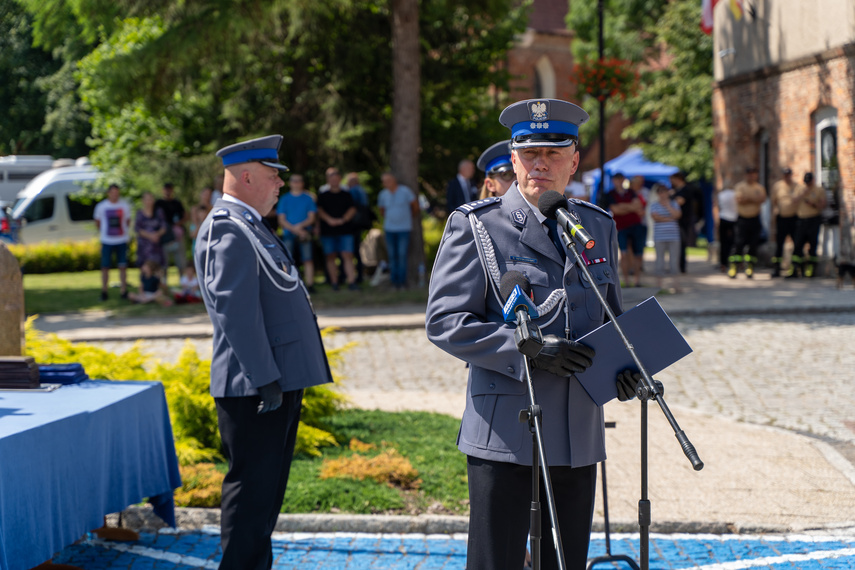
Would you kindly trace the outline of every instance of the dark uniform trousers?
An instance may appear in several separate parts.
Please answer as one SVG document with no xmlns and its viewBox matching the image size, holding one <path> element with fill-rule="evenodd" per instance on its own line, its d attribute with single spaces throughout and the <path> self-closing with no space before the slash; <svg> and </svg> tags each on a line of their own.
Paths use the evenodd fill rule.
<svg viewBox="0 0 855 570">
<path fill-rule="evenodd" d="M 524 567 L 525 545 L 530 526 L 532 467 L 493 461 L 467 456 L 470 504 L 470 518 L 468 540 L 467 570 L 519 570 Z M 596 465 L 574 468 L 563 466 L 549 468 L 551 476 L 567 570 L 583 570 L 586 566 L 594 505 L 596 480 Z M 543 570 L 557 569 L 558 565 L 544 484 L 541 473 L 540 491 L 541 509 L 541 561 Z"/>
<path fill-rule="evenodd" d="M 803 268 L 806 276 L 813 276 L 814 267 L 818 260 L 817 255 L 817 249 L 819 232 L 822 222 L 821 216 L 806 218 L 799 218 L 797 224 L 795 244 L 795 248 L 793 254 L 793 266 L 796 273 Z M 806 256 L 804 250 L 807 244 L 808 250 Z"/>
<path fill-rule="evenodd" d="M 759 216 L 748 218 L 739 216 L 736 223 L 735 239 L 730 259 L 731 263 L 739 263 L 743 261 L 753 264 L 757 261 L 757 253 L 762 231 L 762 225 Z M 747 245 L 748 250 L 747 255 L 743 256 L 743 251 Z"/>
<path fill-rule="evenodd" d="M 776 247 L 773 262 L 777 268 L 783 260 L 783 250 L 786 239 L 789 235 L 795 246 L 797 238 L 796 236 L 797 220 L 797 216 L 790 216 L 784 217 L 780 215 L 776 217 Z"/>
<path fill-rule="evenodd" d="M 281 408 L 261 415 L 256 412 L 261 398 L 254 396 L 215 399 L 222 442 L 229 468 L 222 487 L 221 520 L 223 556 L 219 570 L 270 570 L 273 562 L 271 538 L 284 497 L 299 424 L 303 389 L 284 392 Z"/>
</svg>

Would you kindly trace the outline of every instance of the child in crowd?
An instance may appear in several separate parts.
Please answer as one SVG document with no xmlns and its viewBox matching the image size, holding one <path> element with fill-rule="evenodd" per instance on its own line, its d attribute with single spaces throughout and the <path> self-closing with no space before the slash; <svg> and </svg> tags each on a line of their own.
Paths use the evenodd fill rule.
<svg viewBox="0 0 855 570">
<path fill-rule="evenodd" d="M 173 303 L 168 294 L 168 290 L 162 280 L 162 270 L 160 264 L 156 261 L 151 259 L 144 262 L 140 269 L 140 285 L 139 292 L 133 292 L 128 295 L 133 302 L 142 304 L 156 302 L 163 306 L 171 306 Z"/>
<path fill-rule="evenodd" d="M 174 299 L 176 303 L 197 303 L 202 301 L 201 294 L 195 268 L 192 264 L 188 264 L 185 268 L 180 280 L 180 290 L 174 294 Z"/>
<path fill-rule="evenodd" d="M 655 272 L 658 282 L 658 287 L 662 289 L 665 270 L 665 255 L 668 254 L 669 270 L 672 279 L 675 292 L 680 292 L 679 285 L 679 270 L 678 265 L 680 254 L 680 231 L 678 223 L 682 213 L 679 204 L 671 198 L 669 188 L 662 184 L 655 184 L 651 193 L 654 197 L 650 207 L 650 213 L 654 223 L 653 234 L 656 257 L 655 264 Z"/>
</svg>

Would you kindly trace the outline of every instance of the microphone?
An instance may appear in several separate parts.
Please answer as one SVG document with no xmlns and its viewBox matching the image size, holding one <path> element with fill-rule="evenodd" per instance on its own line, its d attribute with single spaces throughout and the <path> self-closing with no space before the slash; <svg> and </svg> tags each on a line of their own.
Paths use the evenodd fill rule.
<svg viewBox="0 0 855 570">
<path fill-rule="evenodd" d="M 506 301 L 503 307 L 503 315 L 506 322 L 515 322 L 517 326 L 514 335 L 517 348 L 521 353 L 530 358 L 536 357 L 539 353 L 543 344 L 542 334 L 539 328 L 531 322 L 531 318 L 539 316 L 537 309 L 530 297 L 531 293 L 531 286 L 529 281 L 520 271 L 509 271 L 500 279 L 500 294 Z"/>
<path fill-rule="evenodd" d="M 584 247 L 584 249 L 592 249 L 595 245 L 595 241 L 591 235 L 582 227 L 581 223 L 568 212 L 569 203 L 563 195 L 555 191 L 550 190 L 543 193 L 538 200 L 538 209 L 547 219 L 557 220 L 558 224 L 568 233 L 579 241 Z"/>
</svg>

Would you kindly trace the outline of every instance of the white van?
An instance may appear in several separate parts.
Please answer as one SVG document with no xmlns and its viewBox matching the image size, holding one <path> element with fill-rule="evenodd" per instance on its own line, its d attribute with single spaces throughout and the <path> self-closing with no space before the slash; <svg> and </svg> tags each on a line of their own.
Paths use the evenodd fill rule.
<svg viewBox="0 0 855 570">
<path fill-rule="evenodd" d="M 103 176 L 97 169 L 89 164 L 78 166 L 71 166 L 51 169 L 37 176 L 18 194 L 18 199 L 12 210 L 12 216 L 17 226 L 16 242 L 26 244 L 47 241 L 83 241 L 97 238 L 98 234 L 93 219 L 93 209 L 98 200 L 93 200 L 91 195 L 82 196 L 81 191 Z"/>
<path fill-rule="evenodd" d="M 45 155 L 15 155 L 0 157 L 0 202 L 13 203 L 21 189 L 25 187 L 27 183 L 43 172 L 48 170 L 55 166 L 53 157 Z"/>
</svg>

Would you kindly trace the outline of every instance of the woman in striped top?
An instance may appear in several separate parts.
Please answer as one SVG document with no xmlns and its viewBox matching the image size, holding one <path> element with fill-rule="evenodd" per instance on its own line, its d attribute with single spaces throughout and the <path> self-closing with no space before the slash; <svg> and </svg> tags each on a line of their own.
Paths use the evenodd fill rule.
<svg viewBox="0 0 855 570">
<path fill-rule="evenodd" d="M 654 197 L 650 207 L 651 216 L 654 222 L 653 234 L 656 257 L 655 266 L 655 272 L 658 282 L 658 287 L 662 289 L 665 270 L 665 254 L 668 253 L 669 269 L 675 292 L 680 292 L 679 283 L 679 270 L 678 265 L 680 253 L 680 232 L 678 221 L 681 216 L 680 206 L 671 197 L 669 188 L 661 184 L 655 184 L 652 193 Z"/>
</svg>

